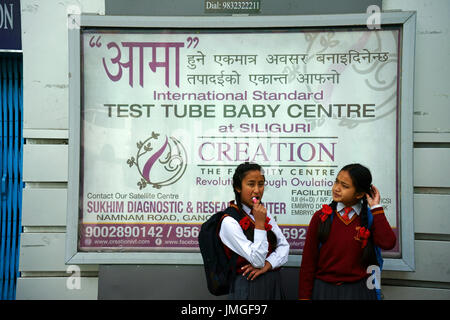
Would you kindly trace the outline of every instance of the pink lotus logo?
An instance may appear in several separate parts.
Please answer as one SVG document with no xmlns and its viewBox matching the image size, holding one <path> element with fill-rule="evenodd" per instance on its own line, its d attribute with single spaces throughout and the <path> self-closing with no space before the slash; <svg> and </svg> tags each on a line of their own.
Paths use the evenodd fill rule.
<svg viewBox="0 0 450 320">
<path fill-rule="evenodd" d="M 166 136 L 162 140 L 159 133 L 152 132 L 152 136 L 142 142 L 142 141 L 137 142 L 137 146 L 138 150 L 136 155 L 127 160 L 127 164 L 131 167 L 136 166 L 141 177 L 137 184 L 140 190 L 144 188 L 148 185 L 152 185 L 156 189 L 176 183 L 183 175 L 187 166 L 187 159 L 186 152 L 182 144 L 175 138 Z"/>
</svg>

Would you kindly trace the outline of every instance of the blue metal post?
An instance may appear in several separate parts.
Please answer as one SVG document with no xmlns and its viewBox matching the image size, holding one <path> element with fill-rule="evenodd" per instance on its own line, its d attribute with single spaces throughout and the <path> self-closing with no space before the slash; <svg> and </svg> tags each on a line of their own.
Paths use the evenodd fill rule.
<svg viewBox="0 0 450 320">
<path fill-rule="evenodd" d="M 2 133 L 2 139 L 1 152 L 2 156 L 1 171 L 1 230 L 0 265 L 0 298 L 3 299 L 4 287 L 4 268 L 6 259 L 5 255 L 6 245 L 6 217 L 7 219 L 6 203 L 7 185 L 6 187 L 7 169 L 6 155 L 7 147 L 7 98 L 6 67 L 6 62 L 2 59 L 0 60 L 1 76 L 1 97 L 2 111 L 1 109 L 2 117 L 2 125 L 1 129 Z"/>
<path fill-rule="evenodd" d="M 0 232 L 1 236 L 0 255 L 0 298 L 10 300 L 15 299 L 17 278 L 19 273 L 18 268 L 21 229 L 22 185 L 22 154 L 23 148 L 22 125 L 22 68 L 21 57 L 12 55 L 2 55 L 0 57 L 0 79 L 1 129 L 0 151 L 1 161 L 1 217 Z"/>
</svg>

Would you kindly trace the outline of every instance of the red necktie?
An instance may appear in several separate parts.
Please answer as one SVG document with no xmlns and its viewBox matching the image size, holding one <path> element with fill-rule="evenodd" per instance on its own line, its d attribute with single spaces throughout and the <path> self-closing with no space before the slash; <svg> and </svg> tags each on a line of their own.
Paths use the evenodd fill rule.
<svg viewBox="0 0 450 320">
<path fill-rule="evenodd" d="M 350 220 L 348 215 L 352 210 L 354 208 L 350 207 L 345 207 L 344 209 L 344 213 L 342 217 L 345 221 L 349 221 Z"/>
</svg>

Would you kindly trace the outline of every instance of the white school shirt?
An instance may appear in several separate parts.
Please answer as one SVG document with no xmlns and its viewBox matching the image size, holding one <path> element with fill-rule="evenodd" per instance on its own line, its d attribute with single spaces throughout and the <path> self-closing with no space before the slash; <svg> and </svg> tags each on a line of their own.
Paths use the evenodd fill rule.
<svg viewBox="0 0 450 320">
<path fill-rule="evenodd" d="M 358 203 L 353 206 L 352 207 L 353 210 L 348 213 L 348 218 L 351 219 L 355 213 L 358 215 L 360 214 L 362 207 L 362 202 Z M 336 211 L 342 216 L 343 216 L 345 212 L 344 210 L 345 206 L 343 203 L 339 202 L 338 202 L 336 207 Z M 381 207 L 381 204 L 378 204 L 373 206 L 372 205 L 371 210 L 372 210 L 378 207 Z"/>
<path fill-rule="evenodd" d="M 274 269 L 283 265 L 288 261 L 289 245 L 281 230 L 269 213 L 266 214 L 270 219 L 269 224 L 272 225 L 272 230 L 276 236 L 277 240 L 277 248 L 266 258 L 268 251 L 267 231 L 254 228 L 254 241 L 252 242 L 248 240 L 238 222 L 233 218 L 228 216 L 223 219 L 219 235 L 222 242 L 230 249 L 245 259 L 256 268 L 262 268 L 264 265 L 266 260 L 271 264 L 273 269 Z M 251 209 L 243 204 L 243 209 L 254 222 L 255 219 L 251 213 Z"/>
</svg>

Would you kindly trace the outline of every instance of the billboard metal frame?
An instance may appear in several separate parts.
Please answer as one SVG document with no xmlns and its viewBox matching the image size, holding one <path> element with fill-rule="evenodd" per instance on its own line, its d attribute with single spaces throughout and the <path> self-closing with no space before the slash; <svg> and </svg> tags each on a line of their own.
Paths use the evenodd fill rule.
<svg viewBox="0 0 450 320">
<path fill-rule="evenodd" d="M 166 252 L 78 252 L 80 169 L 80 114 L 82 98 L 81 42 L 82 29 L 109 28 L 123 29 L 136 28 L 150 29 L 155 28 L 175 29 L 179 28 L 210 29 L 219 28 L 223 29 L 288 28 L 313 28 L 330 29 L 344 27 L 355 28 L 353 27 L 366 28 L 370 17 L 366 14 L 339 14 L 341 15 L 269 16 L 182 17 L 116 16 L 78 15 L 69 17 L 78 23 L 68 30 L 69 54 L 69 157 L 66 253 L 65 264 L 182 264 L 197 265 L 203 263 L 200 253 Z M 415 268 L 414 257 L 413 164 L 413 113 L 416 12 L 380 12 L 380 27 L 399 26 L 401 34 L 400 52 L 399 81 L 398 99 L 399 103 L 399 147 L 398 151 L 400 219 L 400 232 L 398 240 L 401 244 L 401 258 L 385 258 L 384 270 L 413 271 Z M 297 267 L 301 264 L 301 255 L 290 255 L 286 266 Z"/>
</svg>

